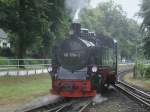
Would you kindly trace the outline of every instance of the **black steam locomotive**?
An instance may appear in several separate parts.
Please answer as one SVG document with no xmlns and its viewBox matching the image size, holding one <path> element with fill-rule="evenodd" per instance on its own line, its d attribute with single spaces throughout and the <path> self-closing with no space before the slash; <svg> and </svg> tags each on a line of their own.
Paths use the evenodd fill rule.
<svg viewBox="0 0 150 112">
<path fill-rule="evenodd" d="M 72 23 L 70 31 L 70 37 L 66 39 L 58 46 L 54 48 L 53 48 L 52 69 L 51 67 L 48 69 L 52 77 L 52 88 L 51 93 L 54 94 L 66 97 L 76 97 L 95 96 L 97 92 L 103 92 L 104 88 L 108 87 L 111 84 L 115 84 L 117 72 L 117 42 L 111 38 L 105 36 L 99 35 L 97 35 L 93 32 L 89 32 L 88 29 L 82 28 L 81 27 L 80 23 Z"/>
</svg>

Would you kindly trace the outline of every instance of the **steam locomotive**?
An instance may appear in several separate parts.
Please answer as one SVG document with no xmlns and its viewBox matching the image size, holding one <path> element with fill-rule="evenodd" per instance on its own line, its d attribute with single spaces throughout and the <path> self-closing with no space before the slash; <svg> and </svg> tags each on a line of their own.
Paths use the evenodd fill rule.
<svg viewBox="0 0 150 112">
<path fill-rule="evenodd" d="M 51 75 L 52 79 L 52 86 L 51 93 L 57 95 L 65 97 L 82 97 L 95 96 L 97 92 L 98 93 L 102 93 L 104 89 L 108 87 L 111 84 L 115 84 L 117 72 L 117 42 L 111 38 L 105 36 L 99 35 L 97 35 L 93 32 L 89 32 L 88 29 L 82 28 L 81 27 L 80 23 L 72 23 L 70 30 L 70 33 L 69 38 L 65 39 L 60 45 L 54 47 L 53 49 L 52 66 L 49 67 L 48 70 Z"/>
</svg>

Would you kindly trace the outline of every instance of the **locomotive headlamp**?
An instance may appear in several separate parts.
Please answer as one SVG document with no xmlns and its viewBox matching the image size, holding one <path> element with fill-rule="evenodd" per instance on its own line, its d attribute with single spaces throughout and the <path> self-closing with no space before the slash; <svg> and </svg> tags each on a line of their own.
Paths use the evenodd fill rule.
<svg viewBox="0 0 150 112">
<path fill-rule="evenodd" d="M 52 71 L 52 66 L 50 65 L 47 69 L 50 74 Z"/>
<path fill-rule="evenodd" d="M 117 43 L 117 40 L 114 39 L 114 43 Z"/>
<path fill-rule="evenodd" d="M 97 66 L 93 66 L 92 68 L 92 72 L 97 72 L 98 69 Z"/>
<path fill-rule="evenodd" d="M 70 35 L 73 35 L 74 33 L 73 29 L 72 28 L 69 32 Z"/>
</svg>

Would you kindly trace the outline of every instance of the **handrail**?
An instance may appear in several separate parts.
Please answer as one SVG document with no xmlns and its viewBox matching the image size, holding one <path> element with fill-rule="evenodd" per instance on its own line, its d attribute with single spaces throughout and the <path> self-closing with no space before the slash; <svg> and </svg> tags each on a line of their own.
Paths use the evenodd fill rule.
<svg viewBox="0 0 150 112">
<path fill-rule="evenodd" d="M 50 60 L 51 62 L 51 59 L 36 59 L 28 58 L 26 59 L 0 59 L 1 60 L 7 60 L 5 61 L 10 60 L 42 60 L 40 61 L 45 60 Z"/>
<path fill-rule="evenodd" d="M 27 75 L 38 74 L 43 73 L 47 73 L 47 68 L 51 63 L 51 59 L 0 59 L 1 63 L 0 64 L 0 76 L 11 75 L 9 76 L 13 75 L 11 76 Z M 23 61 L 25 62 L 22 64 L 18 62 L 22 60 Z M 36 60 L 38 62 L 35 62 Z M 34 62 L 32 62 L 33 60 Z"/>
</svg>

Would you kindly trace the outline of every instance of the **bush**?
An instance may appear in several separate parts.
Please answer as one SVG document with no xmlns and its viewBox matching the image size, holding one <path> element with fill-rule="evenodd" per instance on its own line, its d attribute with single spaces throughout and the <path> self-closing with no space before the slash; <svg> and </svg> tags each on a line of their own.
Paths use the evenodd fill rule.
<svg viewBox="0 0 150 112">
<path fill-rule="evenodd" d="M 143 63 L 136 63 L 134 66 L 134 78 L 140 77 L 144 78 L 145 77 L 146 67 Z"/>
<path fill-rule="evenodd" d="M 139 63 L 138 66 L 139 71 L 139 75 L 142 77 L 144 77 L 145 71 L 145 65 L 143 63 Z"/>
<path fill-rule="evenodd" d="M 149 66 L 145 68 L 145 78 L 150 78 L 150 66 Z"/>
<path fill-rule="evenodd" d="M 13 57 L 14 55 L 11 50 L 10 48 L 0 48 L 0 55 L 4 57 Z"/>
<path fill-rule="evenodd" d="M 150 65 L 146 65 L 142 63 L 136 63 L 134 66 L 134 78 L 137 78 L 139 77 L 142 78 L 140 77 L 145 78 L 150 78 Z"/>
</svg>

